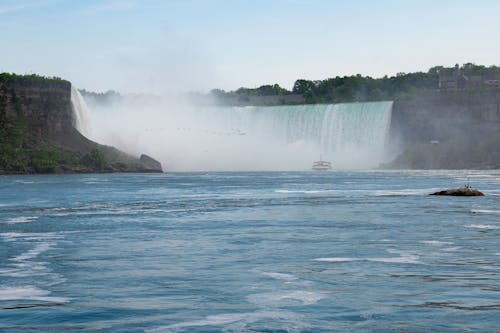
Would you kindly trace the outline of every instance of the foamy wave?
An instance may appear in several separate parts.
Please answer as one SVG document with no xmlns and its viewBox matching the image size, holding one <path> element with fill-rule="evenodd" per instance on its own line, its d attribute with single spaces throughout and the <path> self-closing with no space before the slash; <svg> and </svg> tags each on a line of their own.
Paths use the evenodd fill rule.
<svg viewBox="0 0 500 333">
<path fill-rule="evenodd" d="M 375 196 L 403 196 L 422 195 L 426 195 L 433 192 L 436 189 L 402 189 L 400 190 L 376 190 L 371 193 Z"/>
<path fill-rule="evenodd" d="M 274 292 L 268 293 L 264 293 L 254 294 L 247 296 L 248 301 L 255 304 L 262 306 L 268 306 L 277 307 L 285 305 L 292 305 L 296 304 L 301 305 L 310 305 L 314 304 L 326 296 L 316 292 L 297 290 L 295 291 Z"/>
<path fill-rule="evenodd" d="M 391 263 L 412 264 L 418 264 L 420 263 L 419 258 L 419 256 L 413 255 L 407 255 L 409 256 L 398 257 L 378 258 L 376 258 L 368 259 L 368 261 L 378 262 Z"/>
<path fill-rule="evenodd" d="M 496 230 L 500 229 L 500 227 L 498 226 L 493 225 L 477 224 L 470 224 L 472 225 L 467 225 L 464 227 L 469 228 L 481 229 L 488 230 Z"/>
<path fill-rule="evenodd" d="M 462 248 L 457 246 L 455 247 L 443 248 L 442 251 L 449 252 L 455 252 L 459 250 L 460 249 Z"/>
<path fill-rule="evenodd" d="M 418 260 L 420 256 L 416 255 L 405 255 L 398 257 L 390 257 L 368 258 L 355 258 L 335 257 L 331 257 L 317 258 L 313 259 L 314 261 L 327 262 L 351 262 L 358 261 L 377 262 L 390 263 L 413 264 L 420 264 L 422 263 Z"/>
<path fill-rule="evenodd" d="M 324 258 L 317 258 L 313 259 L 314 261 L 331 262 L 346 262 L 357 261 L 364 260 L 362 259 L 355 258 L 339 257 L 326 257 Z"/>
<path fill-rule="evenodd" d="M 385 196 L 402 196 L 423 195 L 427 195 L 437 190 L 437 188 L 431 188 L 429 189 L 409 189 L 387 190 L 332 190 L 275 190 L 274 193 L 295 194 L 318 194 L 335 193 L 358 194 L 362 195 Z"/>
<path fill-rule="evenodd" d="M 433 240 L 429 240 L 427 241 L 421 241 L 420 243 L 432 245 L 438 246 L 445 245 L 450 245 L 454 244 L 453 242 L 441 241 Z"/>
<path fill-rule="evenodd" d="M 33 286 L 25 286 L 21 287 L 0 287 L 0 301 L 23 300 L 29 300 L 60 303 L 65 303 L 69 302 L 69 298 L 63 297 L 56 297 L 50 296 L 50 291 L 40 289 Z"/>
<path fill-rule="evenodd" d="M 290 281 L 297 280 L 298 278 L 290 274 L 280 273 L 267 272 L 263 272 L 262 274 L 269 277 L 280 280 Z"/>
<path fill-rule="evenodd" d="M 277 193 L 296 194 L 315 194 L 326 193 L 330 193 L 341 192 L 338 190 L 276 190 L 273 192 Z"/>
<path fill-rule="evenodd" d="M 36 182 L 34 181 L 30 181 L 16 180 L 15 183 L 20 184 L 33 184 Z"/>
<path fill-rule="evenodd" d="M 276 322 L 277 321 L 286 321 L 290 322 L 294 329 L 294 331 L 308 326 L 302 324 L 302 317 L 295 313 L 287 311 L 255 311 L 257 312 L 238 313 L 214 315 L 205 317 L 205 319 L 185 322 L 164 326 L 149 330 L 146 332 L 170 332 L 185 328 L 189 328 L 209 326 L 218 326 L 239 323 L 239 331 L 243 331 L 246 325 L 260 321 L 265 320 Z"/>
<path fill-rule="evenodd" d="M 48 250 L 55 244 L 53 243 L 40 243 L 35 246 L 35 248 L 24 253 L 11 259 L 11 260 L 16 261 L 23 261 L 36 258 L 39 254 Z"/>
<path fill-rule="evenodd" d="M 6 241 L 43 241 L 59 239 L 64 235 L 52 232 L 42 233 L 32 233 L 10 232 L 6 233 L 0 233 L 0 237 L 1 237 Z"/>
<path fill-rule="evenodd" d="M 16 217 L 8 219 L 3 223 L 9 224 L 24 223 L 25 223 L 33 221 L 39 218 L 36 216 L 19 216 L 21 217 Z"/>
<path fill-rule="evenodd" d="M 51 249 L 57 244 L 57 240 L 63 237 L 63 235 L 58 233 L 25 233 L 11 232 L 9 233 L 0 233 L 0 236 L 4 241 L 31 246 L 31 249 L 8 259 L 9 263 L 7 269 L 0 270 L 0 276 L 6 276 L 18 278 L 40 276 L 45 276 L 44 280 L 46 284 L 48 283 L 47 278 L 51 279 L 53 284 L 58 284 L 64 277 L 52 271 L 48 263 L 37 259 L 41 253 L 45 252 Z"/>
<path fill-rule="evenodd" d="M 500 210 L 480 210 L 472 209 L 470 212 L 474 214 L 500 214 Z"/>
<path fill-rule="evenodd" d="M 46 263 L 37 263 L 39 262 L 31 263 L 24 263 L 20 263 L 14 264 L 15 268 L 8 270 L 0 271 L 0 275 L 3 276 L 19 278 L 27 277 L 42 276 L 53 278 L 57 278 L 59 281 L 62 277 L 60 274 L 54 273 L 48 268 L 46 267 Z"/>
</svg>

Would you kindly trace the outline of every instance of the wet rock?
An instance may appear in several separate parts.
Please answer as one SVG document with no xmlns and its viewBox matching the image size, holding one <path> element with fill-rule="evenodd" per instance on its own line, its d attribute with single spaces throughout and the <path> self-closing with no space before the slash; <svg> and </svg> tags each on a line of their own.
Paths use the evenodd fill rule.
<svg viewBox="0 0 500 333">
<path fill-rule="evenodd" d="M 467 186 L 455 189 L 449 189 L 440 191 L 433 193 L 429 194 L 431 195 L 435 195 L 456 196 L 484 196 L 484 194 L 480 191 Z"/>
</svg>

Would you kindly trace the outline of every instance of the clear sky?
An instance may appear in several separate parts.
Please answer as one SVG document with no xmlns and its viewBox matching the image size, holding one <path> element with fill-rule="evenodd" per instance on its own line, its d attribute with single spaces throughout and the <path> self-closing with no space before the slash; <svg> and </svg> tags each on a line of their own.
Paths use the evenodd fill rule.
<svg viewBox="0 0 500 333">
<path fill-rule="evenodd" d="M 362 74 L 377 77 L 403 72 L 424 71 L 433 66 L 470 62 L 487 65 L 500 64 L 500 1 L 496 0 L 276 0 L 8 0 L 0 0 L 0 71 L 58 76 L 72 81 L 77 87 L 95 91 L 116 90 L 123 92 L 153 92 L 206 91 L 212 88 L 235 89 L 242 86 L 255 87 L 265 84 L 277 83 L 290 90 L 296 78 L 323 79 L 340 75 Z"/>
</svg>

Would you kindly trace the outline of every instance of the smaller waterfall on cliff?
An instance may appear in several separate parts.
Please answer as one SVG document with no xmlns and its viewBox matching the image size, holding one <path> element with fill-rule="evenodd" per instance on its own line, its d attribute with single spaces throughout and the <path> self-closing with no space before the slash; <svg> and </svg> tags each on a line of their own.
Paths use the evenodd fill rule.
<svg viewBox="0 0 500 333">
<path fill-rule="evenodd" d="M 90 128 L 91 130 L 90 123 L 90 116 L 85 102 L 83 98 L 77 89 L 72 85 L 71 88 L 71 103 L 72 101 L 74 127 L 83 135 L 86 137 L 89 137 L 91 133 Z"/>
</svg>

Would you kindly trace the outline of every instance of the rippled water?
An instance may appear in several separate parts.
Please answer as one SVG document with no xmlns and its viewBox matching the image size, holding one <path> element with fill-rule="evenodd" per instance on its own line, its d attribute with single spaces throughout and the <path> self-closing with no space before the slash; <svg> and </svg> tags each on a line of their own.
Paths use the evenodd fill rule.
<svg viewBox="0 0 500 333">
<path fill-rule="evenodd" d="M 139 175 L 0 176 L 0 331 L 13 332 L 323 332 L 495 332 L 500 326 L 500 172 L 435 172 L 226 173 Z M 427 196 L 434 190 L 464 185 L 468 176 L 472 185 L 486 192 L 486 197 L 463 198 Z"/>
</svg>

